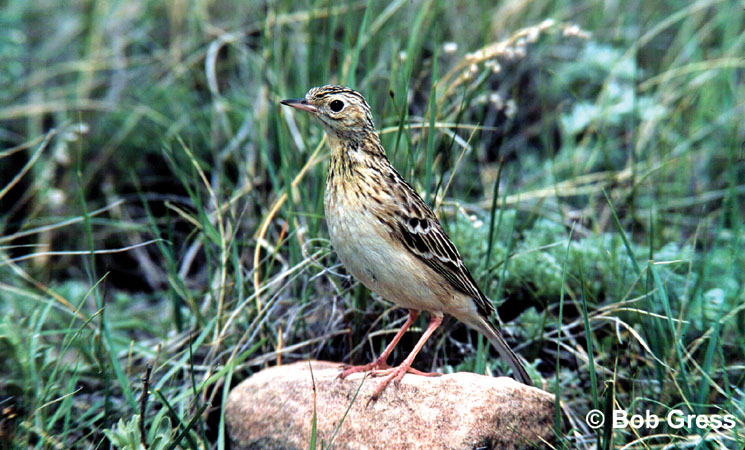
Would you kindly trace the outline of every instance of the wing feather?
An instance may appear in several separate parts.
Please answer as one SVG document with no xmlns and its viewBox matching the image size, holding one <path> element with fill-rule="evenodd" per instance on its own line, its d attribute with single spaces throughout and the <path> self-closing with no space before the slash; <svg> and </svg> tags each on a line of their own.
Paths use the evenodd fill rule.
<svg viewBox="0 0 745 450">
<path fill-rule="evenodd" d="M 433 212 L 407 182 L 396 173 L 399 183 L 396 184 L 404 189 L 408 201 L 405 205 L 401 205 L 397 215 L 398 221 L 397 227 L 390 227 L 391 231 L 397 234 L 407 250 L 440 275 L 459 291 L 468 295 L 473 298 L 480 313 L 485 317 L 490 317 L 494 310 L 492 303 L 481 291 L 478 287 L 456 248 L 447 235 Z"/>
</svg>

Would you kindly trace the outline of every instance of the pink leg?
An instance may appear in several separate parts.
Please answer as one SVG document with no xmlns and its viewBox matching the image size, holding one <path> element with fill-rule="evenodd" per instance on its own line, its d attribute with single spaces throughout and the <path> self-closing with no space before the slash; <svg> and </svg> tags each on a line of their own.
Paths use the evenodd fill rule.
<svg viewBox="0 0 745 450">
<path fill-rule="evenodd" d="M 433 313 L 429 325 L 412 351 L 406 359 L 398 367 L 387 369 L 385 372 L 387 375 L 370 399 L 370 401 L 377 400 L 380 394 L 391 380 L 394 380 L 397 385 L 407 372 L 427 376 L 435 376 L 440 374 L 432 373 L 424 373 L 410 367 L 416 356 L 426 342 L 438 326 L 442 323 L 443 315 Z"/>
<path fill-rule="evenodd" d="M 395 347 L 403 335 L 418 317 L 420 312 L 416 310 L 410 310 L 409 315 L 407 320 L 378 358 L 374 361 L 365 365 L 347 367 L 338 377 L 342 379 L 354 373 L 365 372 L 373 370 L 387 369 L 391 367 L 387 364 L 387 359 L 389 355 Z"/>
</svg>

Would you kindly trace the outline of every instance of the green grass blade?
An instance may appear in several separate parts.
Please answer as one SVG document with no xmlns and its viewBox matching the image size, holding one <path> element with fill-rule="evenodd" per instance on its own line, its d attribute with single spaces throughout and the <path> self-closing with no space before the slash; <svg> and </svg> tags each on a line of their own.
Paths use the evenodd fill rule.
<svg viewBox="0 0 745 450">
<path fill-rule="evenodd" d="M 562 421 L 561 402 L 562 392 L 560 376 L 561 370 L 561 364 L 560 360 L 561 350 L 561 341 L 563 325 L 563 314 L 566 276 L 566 268 L 572 243 L 572 238 L 574 231 L 574 224 L 573 224 L 568 236 L 566 249 L 562 266 L 562 270 L 561 285 L 559 301 L 559 310 L 557 320 L 557 354 L 555 366 L 555 388 L 554 411 L 554 428 L 558 434 L 562 428 Z"/>
<path fill-rule="evenodd" d="M 337 434 L 344 422 L 348 414 L 356 400 L 362 387 L 366 380 L 367 374 L 364 375 L 362 379 L 349 404 L 334 430 L 334 432 L 331 437 L 325 450 L 331 450 L 333 442 Z M 314 416 L 315 414 L 315 404 L 314 406 Z"/>
<path fill-rule="evenodd" d="M 432 178 L 432 171 L 434 162 L 435 142 L 436 129 L 435 125 L 437 113 L 437 41 L 435 32 L 434 51 L 432 59 L 433 63 L 432 72 L 432 82 L 429 100 L 429 126 L 427 132 L 427 149 L 425 171 L 425 202 L 429 205 L 431 200 Z"/>
<path fill-rule="evenodd" d="M 581 295 L 582 315 L 587 349 L 589 373 L 591 385 L 591 396 L 594 408 L 598 410 L 599 406 L 597 379 L 594 360 L 594 351 L 592 330 L 590 326 L 586 298 L 584 278 L 581 261 L 578 267 L 579 271 L 579 278 L 582 297 Z"/>
<path fill-rule="evenodd" d="M 611 211 L 614 222 L 618 230 L 623 242 L 624 246 L 631 261 L 633 267 L 637 275 L 641 275 L 642 271 L 637 261 L 630 243 L 616 213 L 615 209 L 612 204 L 611 200 L 604 188 L 603 193 Z"/>
</svg>

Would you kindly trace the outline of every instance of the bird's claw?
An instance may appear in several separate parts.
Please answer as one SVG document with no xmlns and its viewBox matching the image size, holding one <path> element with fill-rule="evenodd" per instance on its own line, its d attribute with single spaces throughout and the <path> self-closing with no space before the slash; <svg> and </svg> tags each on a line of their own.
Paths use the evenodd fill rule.
<svg viewBox="0 0 745 450">
<path fill-rule="evenodd" d="M 373 362 L 365 365 L 356 366 L 350 365 L 342 365 L 342 372 L 336 378 L 343 379 L 350 375 L 354 373 L 366 372 L 370 372 L 371 376 L 378 376 L 374 374 L 378 371 L 384 371 L 390 369 L 390 367 L 385 360 L 378 359 Z"/>
</svg>

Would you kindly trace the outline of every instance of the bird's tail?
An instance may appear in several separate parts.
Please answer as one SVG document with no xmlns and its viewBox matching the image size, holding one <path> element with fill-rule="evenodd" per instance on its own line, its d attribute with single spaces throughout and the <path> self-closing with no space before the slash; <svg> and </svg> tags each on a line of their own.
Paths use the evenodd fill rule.
<svg viewBox="0 0 745 450">
<path fill-rule="evenodd" d="M 486 319 L 480 317 L 475 321 L 471 321 L 465 322 L 486 336 L 491 343 L 497 350 L 504 361 L 509 365 L 513 372 L 513 377 L 520 382 L 527 385 L 532 386 L 532 380 L 519 358 L 511 349 L 505 341 L 499 330 L 495 327 Z"/>
</svg>

